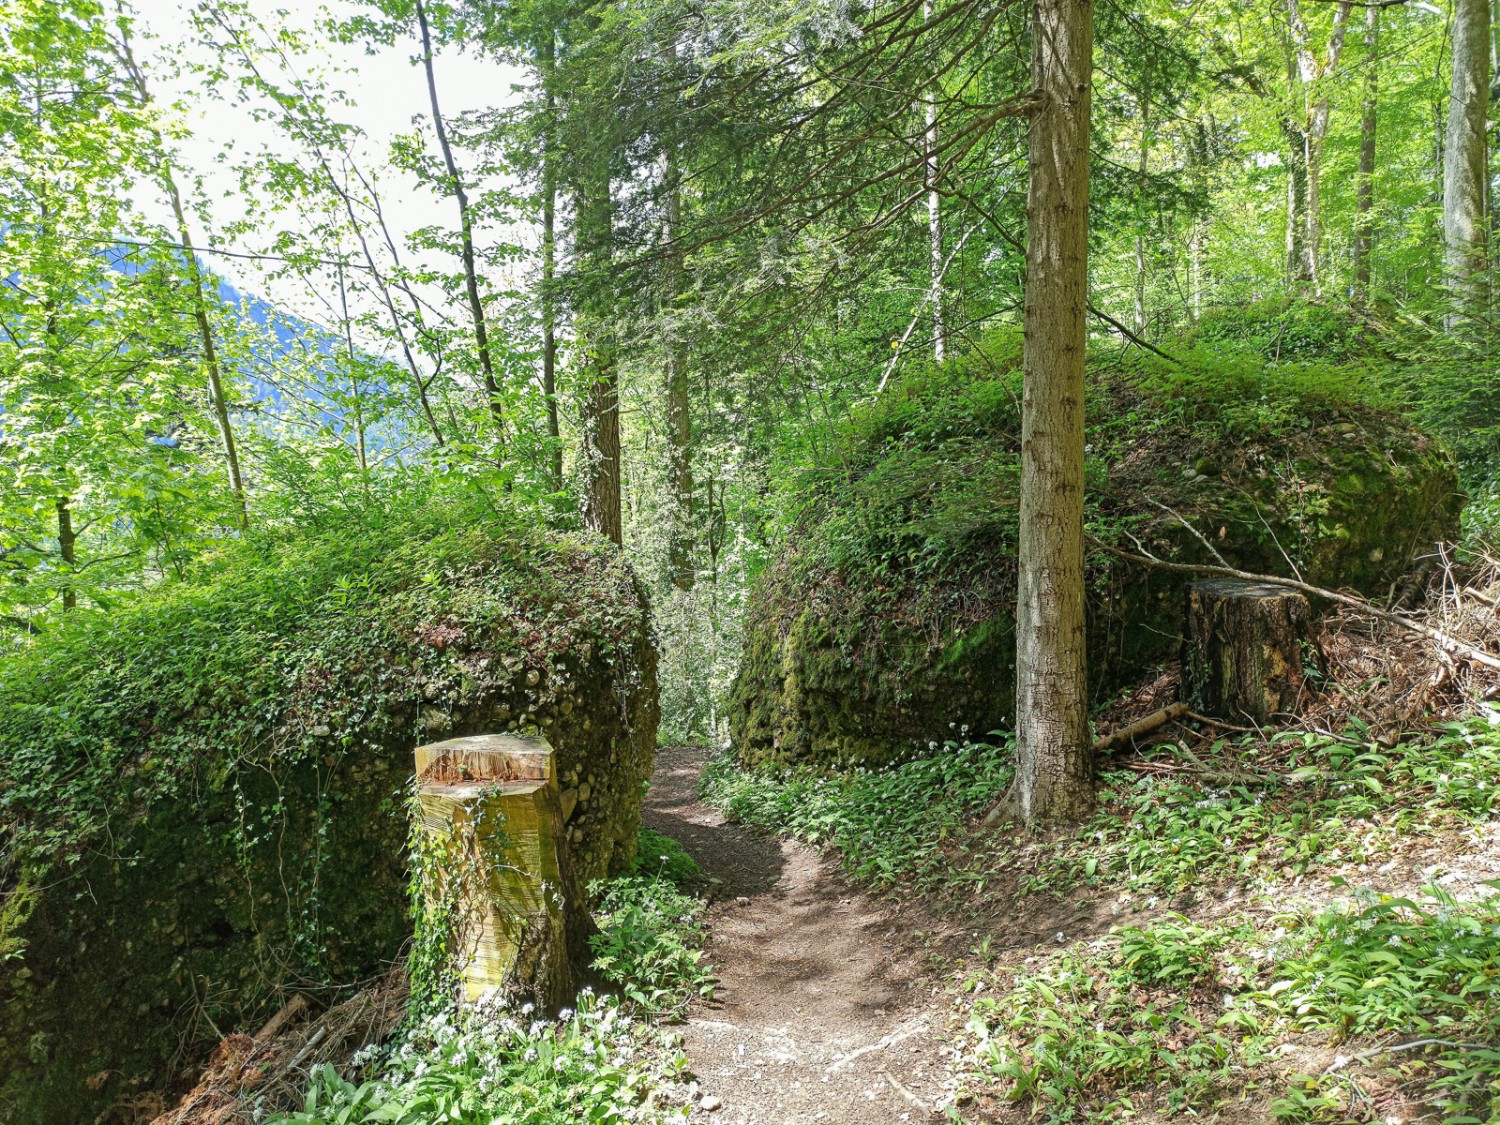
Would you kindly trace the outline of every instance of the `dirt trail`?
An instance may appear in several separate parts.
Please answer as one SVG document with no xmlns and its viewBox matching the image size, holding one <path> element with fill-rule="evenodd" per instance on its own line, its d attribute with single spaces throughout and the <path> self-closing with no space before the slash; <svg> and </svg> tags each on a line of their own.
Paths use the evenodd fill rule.
<svg viewBox="0 0 1500 1125">
<path fill-rule="evenodd" d="M 843 882 L 834 864 L 811 849 L 726 823 L 721 813 L 696 801 L 695 789 L 704 760 L 702 749 L 677 747 L 661 750 L 644 814 L 646 824 L 681 841 L 705 871 L 725 884 L 708 915 L 711 957 L 718 979 L 714 1001 L 694 1007 L 684 1028 L 685 1050 L 705 1103 L 722 1103 L 713 1112 L 695 1104 L 692 1121 L 729 1125 L 900 1125 L 941 1119 L 931 1109 L 940 1097 L 944 1066 L 938 1053 L 945 1017 L 879 903 Z"/>
</svg>

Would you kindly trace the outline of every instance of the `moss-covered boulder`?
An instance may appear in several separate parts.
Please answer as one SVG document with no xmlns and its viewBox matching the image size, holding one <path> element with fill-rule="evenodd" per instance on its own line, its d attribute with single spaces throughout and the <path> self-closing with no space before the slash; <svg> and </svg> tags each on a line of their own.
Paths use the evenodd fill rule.
<svg viewBox="0 0 1500 1125">
<path fill-rule="evenodd" d="M 748 762 L 884 763 L 923 742 L 1002 728 L 1012 722 L 1020 374 L 1020 337 L 995 334 L 968 356 L 895 385 L 830 436 L 828 457 L 806 471 L 784 503 L 789 518 L 778 555 L 757 581 L 746 616 L 744 653 L 728 710 L 735 747 Z M 1381 593 L 1440 539 L 1455 534 L 1461 503 L 1453 459 L 1437 442 L 1413 427 L 1358 368 L 1231 358 L 1186 347 L 1177 362 L 1097 357 L 1091 364 L 1088 433 L 1089 530 L 1099 540 L 1181 561 L 1214 562 L 1205 540 L 1231 564 L 1255 571 L 1287 573 L 1293 565 L 1312 583 Z M 1090 670 L 1096 691 L 1109 691 L 1177 650 L 1184 577 L 1137 568 L 1095 551 L 1090 564 Z"/>
<path fill-rule="evenodd" d="M 76 618 L 0 666 L 0 1115 L 8 1125 L 74 1125 L 156 1087 L 222 1031 L 259 1025 L 296 989 L 363 981 L 400 956 L 408 934 L 407 803 L 415 744 L 454 735 L 539 727 L 557 750 L 559 775 L 574 792 L 568 831 L 579 873 L 587 881 L 621 869 L 633 859 L 642 784 L 650 773 L 657 723 L 655 663 L 643 593 L 616 551 L 594 538 L 551 536 L 504 519 L 436 509 L 421 526 L 354 527 L 271 546 L 237 545 L 208 577 L 160 589 L 123 613 Z"/>
</svg>

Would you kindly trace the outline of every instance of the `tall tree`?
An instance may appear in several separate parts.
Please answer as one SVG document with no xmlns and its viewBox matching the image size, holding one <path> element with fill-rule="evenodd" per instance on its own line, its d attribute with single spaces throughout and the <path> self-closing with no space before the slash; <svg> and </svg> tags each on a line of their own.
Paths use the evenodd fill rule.
<svg viewBox="0 0 1500 1125">
<path fill-rule="evenodd" d="M 422 58 L 434 128 L 447 174 L 448 187 L 456 203 L 460 222 L 460 244 L 465 286 L 488 408 L 498 426 L 503 426 L 504 416 L 491 350 L 486 312 L 480 290 L 473 229 L 472 211 L 464 181 L 457 164 L 439 99 L 436 80 L 436 66 L 429 20 L 422 0 L 415 0 L 415 12 L 422 49 Z"/>
<path fill-rule="evenodd" d="M 1365 80 L 1361 119 L 1360 147 L 1356 187 L 1356 211 L 1353 247 L 1353 299 L 1356 304 L 1363 304 L 1368 300 L 1371 282 L 1371 263 L 1374 233 L 1374 179 L 1376 166 L 1380 52 L 1379 48 L 1381 7 L 1373 3 L 1366 11 L 1365 38 Z"/>
<path fill-rule="evenodd" d="M 1043 99 L 1031 123 L 1029 149 L 1020 504 L 1016 706 L 1017 764 L 1010 804 L 1022 823 L 1076 820 L 1092 812 L 1094 767 L 1087 718 L 1084 546 L 1084 410 L 1093 21 L 1093 0 L 1034 0 L 1033 87 Z"/>
<path fill-rule="evenodd" d="M 1486 206 L 1487 150 L 1486 128 L 1490 93 L 1490 0 L 1455 0 L 1452 27 L 1452 78 L 1443 167 L 1443 221 L 1445 278 L 1457 311 L 1473 311 L 1487 299 L 1486 273 L 1488 265 Z"/>
<path fill-rule="evenodd" d="M 173 164 L 172 154 L 159 127 L 153 123 L 148 126 L 155 174 L 171 206 L 183 267 L 186 271 L 195 322 L 201 347 L 210 403 L 220 436 L 228 479 L 238 507 L 238 517 L 242 529 L 248 527 L 248 501 L 240 461 L 203 274 Z M 117 47 L 125 72 L 148 119 L 153 109 L 153 98 L 146 75 L 137 60 L 132 46 L 130 20 L 122 16 L 117 23 L 118 35 Z"/>
<path fill-rule="evenodd" d="M 1295 72 L 1304 103 L 1304 117 L 1296 129 L 1302 148 L 1300 164 L 1303 176 L 1302 232 L 1296 280 L 1307 283 L 1317 290 L 1321 283 L 1322 208 L 1321 201 L 1321 175 L 1332 106 L 1326 82 L 1337 70 L 1346 37 L 1348 20 L 1355 0 L 1338 0 L 1326 48 L 1321 56 L 1314 51 L 1311 32 L 1297 0 L 1287 0 L 1287 12 L 1294 50 Z"/>
</svg>

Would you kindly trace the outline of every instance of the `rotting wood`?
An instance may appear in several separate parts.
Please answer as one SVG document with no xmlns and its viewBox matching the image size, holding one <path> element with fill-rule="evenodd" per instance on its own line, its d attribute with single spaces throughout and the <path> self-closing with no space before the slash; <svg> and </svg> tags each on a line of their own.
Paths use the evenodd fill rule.
<svg viewBox="0 0 1500 1125">
<path fill-rule="evenodd" d="M 1129 742 L 1143 735 L 1158 729 L 1188 713 L 1188 705 L 1183 702 L 1174 702 L 1095 740 L 1093 747 L 1095 753 L 1105 752 L 1117 745 Z"/>
<path fill-rule="evenodd" d="M 253 1037 L 256 1042 L 264 1042 L 273 1038 L 289 1023 L 309 1007 L 306 996 L 299 993 L 291 998 Z"/>
<path fill-rule="evenodd" d="M 1182 650 L 1183 693 L 1195 708 L 1210 715 L 1266 726 L 1275 716 L 1294 713 L 1304 691 L 1304 647 L 1312 642 L 1312 610 L 1306 597 L 1298 591 L 1271 584 L 1229 579 L 1213 579 L 1194 583 L 1186 593 Z"/>
</svg>

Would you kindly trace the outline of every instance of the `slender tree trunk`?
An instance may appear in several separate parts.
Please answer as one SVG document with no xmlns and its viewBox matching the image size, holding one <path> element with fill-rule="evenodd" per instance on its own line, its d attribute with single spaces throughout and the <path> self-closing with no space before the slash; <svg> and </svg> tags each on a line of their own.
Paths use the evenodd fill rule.
<svg viewBox="0 0 1500 1125">
<path fill-rule="evenodd" d="M 248 527 L 248 505 L 234 433 L 228 408 L 202 274 L 181 196 L 173 174 L 166 144 L 160 132 L 153 126 L 151 130 L 157 158 L 157 175 L 168 195 L 192 288 L 194 316 L 203 352 L 211 405 L 220 434 L 229 482 L 238 507 L 237 517 L 242 530 Z M 150 106 L 152 99 L 143 70 L 137 65 L 128 35 L 122 35 L 119 51 L 142 105 Z"/>
<path fill-rule="evenodd" d="M 343 263 L 337 270 L 341 311 L 346 347 L 346 358 L 349 365 L 349 375 L 355 415 L 356 453 L 362 476 L 368 478 L 369 469 L 367 450 L 367 438 L 362 391 L 356 373 L 357 357 L 352 337 L 352 323 L 349 313 Z M 364 482 L 368 490 L 368 479 Z"/>
<path fill-rule="evenodd" d="M 429 25 L 422 0 L 416 0 L 415 11 L 421 39 L 424 67 L 434 127 L 449 178 L 449 184 L 459 212 L 461 236 L 461 256 L 464 269 L 466 287 L 488 407 L 503 436 L 504 413 L 491 355 L 486 318 L 479 290 L 470 205 L 455 159 L 445 121 L 441 112 L 435 78 L 435 64 Z"/>
<path fill-rule="evenodd" d="M 675 301 L 681 285 L 682 255 L 674 243 L 680 232 L 681 214 L 680 179 L 675 152 L 669 144 L 667 151 L 666 170 L 667 189 L 665 234 L 667 245 L 667 275 L 664 288 L 668 304 L 666 320 L 667 384 L 666 388 L 669 489 L 669 569 L 673 585 L 687 591 L 694 586 L 693 549 L 693 523 L 692 424 L 688 364 L 678 325 L 674 321 Z"/>
<path fill-rule="evenodd" d="M 543 335 L 542 346 L 542 381 L 550 442 L 549 471 L 553 488 L 560 491 L 563 486 L 563 467 L 556 378 L 557 343 L 555 278 L 556 274 L 556 210 L 558 191 L 556 148 L 555 41 L 550 25 L 540 52 L 545 102 L 545 132 L 542 157 L 543 203 L 541 314 Z"/>
<path fill-rule="evenodd" d="M 1377 5 L 1366 8 L 1366 65 L 1365 86 L 1361 120 L 1361 139 L 1356 186 L 1356 212 L 1353 248 L 1353 300 L 1358 307 L 1368 303 L 1371 285 L 1371 265 L 1373 246 L 1374 181 L 1378 116 L 1379 36 L 1381 10 Z"/>
<path fill-rule="evenodd" d="M 939 142 L 938 109 L 935 89 L 930 86 L 923 98 L 924 122 L 924 177 L 927 190 L 930 284 L 930 302 L 932 310 L 934 360 L 941 364 L 946 358 L 947 346 L 942 287 L 944 260 L 941 197 L 938 188 L 940 169 L 937 155 Z M 924 25 L 933 19 L 933 7 L 931 0 L 924 0 L 923 11 Z"/>
<path fill-rule="evenodd" d="M 1288 20 L 1295 52 L 1294 78 L 1300 86 L 1306 103 L 1306 119 L 1299 131 L 1301 137 L 1304 204 L 1301 255 L 1295 269 L 1294 283 L 1304 283 L 1320 293 L 1321 217 L 1321 168 L 1331 110 L 1329 96 L 1315 85 L 1336 71 L 1346 36 L 1348 20 L 1354 6 L 1354 0 L 1340 0 L 1334 14 L 1326 52 L 1321 59 L 1314 53 L 1309 30 L 1303 18 L 1298 0 L 1287 0 Z"/>
<path fill-rule="evenodd" d="M 576 202 L 579 252 L 587 274 L 578 331 L 583 352 L 582 462 L 584 477 L 583 516 L 586 525 L 620 545 L 623 541 L 617 347 L 612 323 L 614 282 L 611 271 L 613 215 L 607 166 L 585 170 Z M 604 165 L 604 158 L 596 155 L 592 159 Z"/>
<path fill-rule="evenodd" d="M 1084 503 L 1084 375 L 1086 332 L 1090 118 L 1093 20 L 1093 0 L 1034 0 L 1033 83 L 1045 100 L 1032 122 L 1029 140 L 1028 222 L 1017 619 L 1017 770 L 1009 806 L 1022 823 L 1077 820 L 1094 809 L 1093 759 L 1088 732 L 1085 652 Z"/>
<path fill-rule="evenodd" d="M 1321 209 L 1321 170 L 1327 130 L 1331 109 L 1328 99 L 1323 97 L 1312 108 L 1311 117 L 1306 136 L 1305 165 L 1305 183 L 1306 201 L 1304 209 L 1305 230 L 1303 244 L 1303 260 L 1299 274 L 1300 279 L 1311 286 L 1315 294 L 1321 295 L 1321 265 L 1320 256 L 1322 236 Z"/>
<path fill-rule="evenodd" d="M 1146 181 L 1149 165 L 1150 135 L 1149 106 L 1142 98 L 1141 109 L 1141 133 L 1138 152 L 1137 227 L 1135 246 L 1134 319 L 1137 335 L 1145 336 L 1147 324 L 1146 295 L 1147 256 L 1147 222 L 1145 213 L 1148 200 L 1146 189 Z"/>
<path fill-rule="evenodd" d="M 1457 312 L 1478 309 L 1487 300 L 1487 227 L 1485 213 L 1485 184 L 1487 168 L 1487 119 L 1490 79 L 1490 12 L 1488 0 L 1455 0 L 1452 40 L 1452 80 L 1445 147 L 1443 220 L 1445 277 Z"/>
<path fill-rule="evenodd" d="M 76 535 L 73 525 L 70 497 L 61 497 L 56 502 L 59 556 L 67 571 L 68 575 L 62 590 L 62 607 L 66 612 L 77 608 L 77 594 L 72 582 L 77 570 Z"/>
<path fill-rule="evenodd" d="M 1305 244 L 1306 228 L 1302 210 L 1305 198 L 1307 173 L 1305 157 L 1306 147 L 1302 127 L 1289 117 L 1283 120 L 1283 134 L 1287 143 L 1288 161 L 1286 207 L 1287 212 L 1285 258 L 1286 275 L 1289 286 L 1295 288 L 1302 279 L 1302 272 L 1305 262 Z"/>
</svg>

